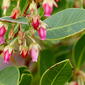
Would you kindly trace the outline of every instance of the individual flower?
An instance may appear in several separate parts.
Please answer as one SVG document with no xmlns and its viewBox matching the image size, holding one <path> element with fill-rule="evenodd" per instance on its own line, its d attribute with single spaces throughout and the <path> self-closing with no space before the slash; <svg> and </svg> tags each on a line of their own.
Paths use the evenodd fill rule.
<svg viewBox="0 0 85 85">
<path fill-rule="evenodd" d="M 39 36 L 41 40 L 46 40 L 46 29 L 44 27 L 40 27 L 38 31 Z"/>
<path fill-rule="evenodd" d="M 0 36 L 4 36 L 5 32 L 6 34 L 6 29 L 4 25 L 0 26 Z"/>
<path fill-rule="evenodd" d="M 4 43 L 5 41 L 4 36 L 6 32 L 6 29 L 4 25 L 2 24 L 0 24 L 0 45 Z"/>
<path fill-rule="evenodd" d="M 3 10 L 3 14 L 5 15 L 8 8 L 9 8 L 10 4 L 11 1 L 9 0 L 3 0 L 2 8 Z"/>
<path fill-rule="evenodd" d="M 37 7 L 36 3 L 33 1 L 35 0 L 33 0 L 29 7 L 29 10 L 31 15 L 38 14 Z"/>
<path fill-rule="evenodd" d="M 32 25 L 36 31 L 38 29 L 40 22 L 39 16 L 33 16 L 32 21 Z"/>
<path fill-rule="evenodd" d="M 28 48 L 25 46 L 21 48 L 21 52 L 20 53 L 23 58 L 26 58 L 28 55 Z"/>
<path fill-rule="evenodd" d="M 33 62 L 37 62 L 39 53 L 39 48 L 40 48 L 38 44 L 36 43 L 32 43 L 29 48 L 29 54 L 31 57 Z"/>
<path fill-rule="evenodd" d="M 43 6 L 44 12 L 45 17 L 46 16 L 50 16 L 53 10 L 53 6 L 54 4 L 57 8 L 58 6 L 55 1 L 56 0 L 44 0 L 43 3 L 42 8 Z"/>
<path fill-rule="evenodd" d="M 17 19 L 19 15 L 20 11 L 18 8 L 15 8 L 12 13 L 11 18 L 13 19 Z"/>
<path fill-rule="evenodd" d="M 6 46 L 4 49 L 3 53 L 4 57 L 4 63 L 9 63 L 10 59 L 11 55 L 12 57 L 12 53 L 13 49 L 9 46 Z"/>
<path fill-rule="evenodd" d="M 47 31 L 46 30 L 46 24 L 44 22 L 40 21 L 40 25 L 37 31 L 38 31 L 38 34 L 41 40 L 46 40 Z"/>
<path fill-rule="evenodd" d="M 56 0 L 54 1 L 59 2 L 61 0 Z"/>
</svg>

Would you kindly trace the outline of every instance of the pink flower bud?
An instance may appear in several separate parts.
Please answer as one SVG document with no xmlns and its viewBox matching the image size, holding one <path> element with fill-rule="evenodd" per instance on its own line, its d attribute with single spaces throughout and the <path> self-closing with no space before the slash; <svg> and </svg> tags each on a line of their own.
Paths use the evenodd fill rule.
<svg viewBox="0 0 85 85">
<path fill-rule="evenodd" d="M 10 60 L 11 55 L 12 57 L 12 49 L 8 47 L 6 47 L 3 52 L 4 58 L 4 63 L 8 63 Z"/>
<path fill-rule="evenodd" d="M 37 62 L 38 57 L 39 53 L 39 45 L 35 43 L 33 43 L 30 45 L 29 52 L 29 53 L 31 57 L 33 62 Z"/>
<path fill-rule="evenodd" d="M 21 54 L 23 58 L 26 58 L 28 55 L 28 49 L 24 48 L 22 49 L 20 54 Z"/>
<path fill-rule="evenodd" d="M 47 3 L 45 4 L 43 4 L 44 12 L 45 17 L 46 16 L 50 16 L 53 10 L 53 6 L 51 6 Z"/>
<path fill-rule="evenodd" d="M 5 43 L 5 41 L 4 36 L 0 36 L 0 45 Z"/>
<path fill-rule="evenodd" d="M 61 0 L 56 0 L 54 1 L 59 2 Z"/>
<path fill-rule="evenodd" d="M 34 16 L 32 20 L 32 26 L 33 26 L 36 31 L 37 29 L 38 28 L 40 23 L 39 18 L 39 16 Z"/>
<path fill-rule="evenodd" d="M 17 18 L 19 15 L 19 9 L 15 8 L 12 13 L 11 18 L 13 19 L 17 19 Z"/>
<path fill-rule="evenodd" d="M 54 4 L 57 8 L 58 6 L 54 0 L 44 0 L 43 2 L 43 6 L 42 4 L 44 11 L 44 15 L 46 16 L 50 16 L 53 10 L 53 6 Z"/>
<path fill-rule="evenodd" d="M 44 27 L 40 27 L 38 31 L 38 34 L 41 40 L 45 40 L 46 38 L 46 29 Z"/>
<path fill-rule="evenodd" d="M 3 26 L 1 26 L 0 29 L 0 36 L 4 36 L 4 35 L 6 32 L 6 28 Z"/>
</svg>

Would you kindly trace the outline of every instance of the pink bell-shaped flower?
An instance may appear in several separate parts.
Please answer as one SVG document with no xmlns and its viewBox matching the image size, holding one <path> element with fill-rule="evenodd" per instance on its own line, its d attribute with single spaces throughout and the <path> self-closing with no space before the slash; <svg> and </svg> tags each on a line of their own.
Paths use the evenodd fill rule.
<svg viewBox="0 0 85 85">
<path fill-rule="evenodd" d="M 10 59 L 10 58 L 12 55 L 12 47 L 11 49 L 8 45 L 7 48 L 6 46 L 3 52 L 4 58 L 4 63 L 9 63 Z"/>
<path fill-rule="evenodd" d="M 51 6 L 47 3 L 46 3 L 44 4 L 43 5 L 44 11 L 44 15 L 47 16 L 51 16 L 52 10 L 53 12 L 53 6 Z"/>
<path fill-rule="evenodd" d="M 44 27 L 40 27 L 38 31 L 38 34 L 41 40 L 46 40 L 46 35 L 47 33 L 45 28 Z"/>
<path fill-rule="evenodd" d="M 48 17 L 49 16 L 50 16 L 53 10 L 53 8 L 54 4 L 57 8 L 58 6 L 55 1 L 56 0 L 44 0 L 43 3 L 42 8 L 43 6 L 44 11 L 44 15 Z"/>
<path fill-rule="evenodd" d="M 0 27 L 0 36 L 4 36 L 5 32 L 6 34 L 6 29 L 3 25 L 1 26 Z"/>
<path fill-rule="evenodd" d="M 39 45 L 35 43 L 32 43 L 29 48 L 29 53 L 31 57 L 33 62 L 37 62 L 39 53 Z"/>
<path fill-rule="evenodd" d="M 38 28 L 40 23 L 39 18 L 39 16 L 33 16 L 32 21 L 32 25 L 36 31 Z"/>
</svg>

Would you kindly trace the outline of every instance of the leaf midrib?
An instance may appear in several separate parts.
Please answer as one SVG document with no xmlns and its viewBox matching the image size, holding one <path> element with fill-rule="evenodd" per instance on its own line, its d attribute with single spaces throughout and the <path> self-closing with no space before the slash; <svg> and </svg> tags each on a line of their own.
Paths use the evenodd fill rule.
<svg viewBox="0 0 85 85">
<path fill-rule="evenodd" d="M 47 29 L 47 31 L 56 30 L 57 29 L 61 29 L 65 27 L 67 27 L 80 23 L 85 22 L 85 20 L 83 20 L 69 24 L 63 26 L 55 27 L 50 28 L 52 29 Z"/>
</svg>

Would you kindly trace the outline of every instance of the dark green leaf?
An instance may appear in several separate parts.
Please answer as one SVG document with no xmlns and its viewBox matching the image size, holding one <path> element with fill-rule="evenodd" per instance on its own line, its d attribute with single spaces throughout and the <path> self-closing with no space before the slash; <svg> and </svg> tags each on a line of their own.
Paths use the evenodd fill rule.
<svg viewBox="0 0 85 85">
<path fill-rule="evenodd" d="M 69 80 L 72 75 L 72 67 L 69 61 L 70 60 L 65 60 L 61 62 L 52 66 L 44 72 L 44 73 L 41 78 L 40 85 L 63 85 Z"/>
<path fill-rule="evenodd" d="M 76 67 L 78 68 L 82 67 L 81 66 L 85 61 L 85 43 L 84 45 L 85 41 L 85 33 L 76 43 L 74 46 L 73 51 L 73 61 Z"/>
<path fill-rule="evenodd" d="M 20 84 L 18 85 L 31 85 L 32 79 L 32 75 L 30 74 L 23 74 L 21 78 Z"/>
</svg>

